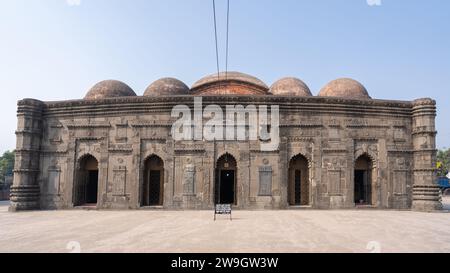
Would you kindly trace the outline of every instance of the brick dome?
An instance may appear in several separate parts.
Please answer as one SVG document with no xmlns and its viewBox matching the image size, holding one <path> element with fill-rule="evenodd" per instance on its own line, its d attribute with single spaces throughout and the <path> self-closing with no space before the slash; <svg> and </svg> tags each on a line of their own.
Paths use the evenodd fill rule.
<svg viewBox="0 0 450 273">
<path fill-rule="evenodd" d="M 297 78 L 291 77 L 287 77 L 281 79 L 277 81 L 271 86 L 270 91 L 273 95 L 288 96 L 312 96 L 312 94 L 309 88 L 304 82 Z"/>
<path fill-rule="evenodd" d="M 162 78 L 152 83 L 146 90 L 144 94 L 144 96 L 160 96 L 181 95 L 185 95 L 189 94 L 190 89 L 189 88 L 186 84 L 179 80 L 174 78 Z"/>
<path fill-rule="evenodd" d="M 201 79 L 194 84 L 191 89 L 191 93 L 195 95 L 268 95 L 269 88 L 264 82 L 257 78 L 253 76 L 238 72 L 221 72 L 223 73 L 209 75 Z"/>
<path fill-rule="evenodd" d="M 122 82 L 114 80 L 107 80 L 98 83 L 91 88 L 86 95 L 84 99 L 87 100 L 92 100 L 108 98 L 119 97 L 136 96 L 136 93 L 126 84 Z"/>
<path fill-rule="evenodd" d="M 338 97 L 356 99 L 369 99 L 371 98 L 368 93 L 365 87 L 359 82 L 352 79 L 346 78 L 342 78 L 333 81 L 329 83 L 320 91 L 319 96 L 322 97 Z"/>
</svg>

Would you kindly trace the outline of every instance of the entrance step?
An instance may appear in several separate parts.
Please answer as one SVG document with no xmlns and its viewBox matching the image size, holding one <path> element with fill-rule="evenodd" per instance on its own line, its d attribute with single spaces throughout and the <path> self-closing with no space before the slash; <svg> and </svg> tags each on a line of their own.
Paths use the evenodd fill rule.
<svg viewBox="0 0 450 273">
<path fill-rule="evenodd" d="M 162 206 L 148 206 L 144 207 L 140 207 L 141 210 L 164 210 L 164 207 Z"/>
<path fill-rule="evenodd" d="M 367 210 L 376 209 L 378 208 L 372 205 L 357 205 L 356 204 L 355 209 L 360 210 Z"/>
<path fill-rule="evenodd" d="M 291 210 L 309 210 L 313 209 L 312 206 L 289 206 L 288 209 Z"/>
<path fill-rule="evenodd" d="M 97 210 L 97 206 L 95 205 L 82 205 L 84 206 L 80 206 L 74 207 L 74 209 L 83 210 Z"/>
</svg>

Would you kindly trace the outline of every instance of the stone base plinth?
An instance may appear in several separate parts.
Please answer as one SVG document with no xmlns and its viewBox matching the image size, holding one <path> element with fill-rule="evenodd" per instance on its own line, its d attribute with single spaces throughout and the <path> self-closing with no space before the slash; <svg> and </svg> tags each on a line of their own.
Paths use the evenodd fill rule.
<svg viewBox="0 0 450 273">
<path fill-rule="evenodd" d="M 22 211 L 33 210 L 37 210 L 40 208 L 40 204 L 39 200 L 40 196 L 40 190 L 39 186 L 15 186 L 11 188 L 11 194 L 10 198 L 11 202 L 9 209 L 9 211 L 13 212 Z"/>
<path fill-rule="evenodd" d="M 413 211 L 428 212 L 432 212 L 442 210 L 443 207 L 440 198 L 440 187 L 433 185 L 426 186 L 428 185 L 422 185 L 418 186 L 413 186 L 413 198 L 412 209 Z"/>
</svg>

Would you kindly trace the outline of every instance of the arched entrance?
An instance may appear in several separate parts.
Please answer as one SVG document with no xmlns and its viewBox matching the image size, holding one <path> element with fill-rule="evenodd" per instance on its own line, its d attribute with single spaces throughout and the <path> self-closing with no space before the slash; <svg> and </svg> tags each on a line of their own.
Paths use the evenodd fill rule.
<svg viewBox="0 0 450 273">
<path fill-rule="evenodd" d="M 237 204 L 236 192 L 237 176 L 237 163 L 234 157 L 230 154 L 226 154 L 218 159 L 216 167 L 215 186 L 215 204 Z"/>
<path fill-rule="evenodd" d="M 372 205 L 372 175 L 373 163 L 370 157 L 365 154 L 358 158 L 355 162 L 354 183 L 354 200 L 356 205 Z"/>
<path fill-rule="evenodd" d="M 75 184 L 74 187 L 74 198 L 73 196 L 74 206 L 97 205 L 98 187 L 98 177 L 99 171 L 98 166 L 98 162 L 94 156 L 88 155 L 80 159 L 79 163 L 79 167 L 77 171 Z"/>
<path fill-rule="evenodd" d="M 292 206 L 304 206 L 309 205 L 310 200 L 309 193 L 309 171 L 308 160 L 302 155 L 298 155 L 291 159 L 289 166 L 289 173 L 288 194 L 289 204 Z"/>
<path fill-rule="evenodd" d="M 142 196 L 141 206 L 163 206 L 164 182 L 164 162 L 159 156 L 153 155 L 148 158 L 145 162 L 144 172 L 144 176 Z"/>
</svg>

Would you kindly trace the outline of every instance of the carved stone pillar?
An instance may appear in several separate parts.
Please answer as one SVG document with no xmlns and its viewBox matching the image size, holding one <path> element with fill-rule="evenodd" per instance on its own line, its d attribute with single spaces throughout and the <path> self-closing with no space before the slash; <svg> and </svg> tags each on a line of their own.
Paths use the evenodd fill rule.
<svg viewBox="0 0 450 273">
<path fill-rule="evenodd" d="M 40 148 L 42 133 L 42 113 L 44 104 L 40 101 L 30 99 L 26 99 L 18 102 L 18 127 L 16 133 L 17 142 L 14 175 L 14 180 L 11 189 L 11 204 L 9 210 L 14 211 L 30 210 L 39 209 L 40 205 L 40 187 L 37 179 L 39 174 Z"/>
<path fill-rule="evenodd" d="M 413 198 L 412 209 L 416 211 L 433 211 L 442 209 L 442 205 L 440 201 L 439 192 L 439 188 L 436 177 L 436 143 L 435 139 L 437 133 L 435 128 L 436 106 L 436 102 L 431 99 L 420 99 L 413 102 L 413 137 L 414 155 Z"/>
</svg>

